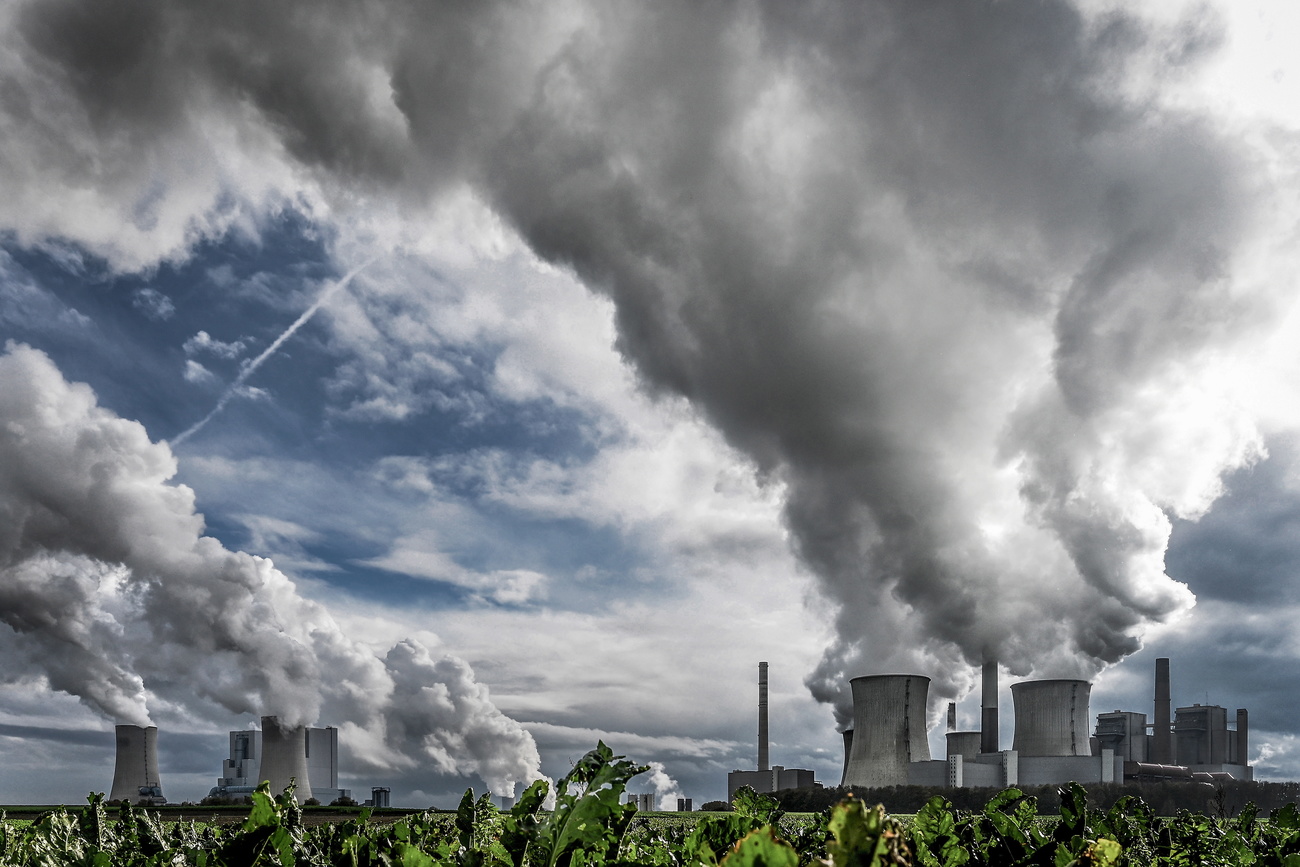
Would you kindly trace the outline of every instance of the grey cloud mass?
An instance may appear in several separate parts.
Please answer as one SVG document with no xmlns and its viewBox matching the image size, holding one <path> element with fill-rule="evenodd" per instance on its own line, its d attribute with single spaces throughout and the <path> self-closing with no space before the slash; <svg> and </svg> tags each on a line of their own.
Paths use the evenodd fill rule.
<svg viewBox="0 0 1300 867">
<path fill-rule="evenodd" d="M 10 6 L 0 127 L 13 144 L 0 157 L 6 195 L 0 216 L 24 240 L 70 235 L 125 267 L 171 254 L 230 219 L 229 200 L 273 201 L 284 177 L 308 178 L 331 207 L 385 200 L 418 217 L 424 204 L 463 185 L 475 190 L 546 260 L 566 267 L 614 302 L 619 346 L 649 391 L 686 397 L 771 483 L 783 485 L 791 543 L 837 611 L 834 640 L 807 685 L 844 715 L 846 676 L 908 667 L 939 675 L 937 697 L 955 695 L 972 685 L 956 662 L 998 657 L 1017 674 L 1088 675 L 1138 649 L 1145 630 L 1189 608 L 1193 595 L 1163 569 L 1172 517 L 1198 517 L 1219 493 L 1221 475 L 1264 454 L 1253 421 L 1231 406 L 1216 365 L 1258 334 L 1272 299 L 1236 279 L 1251 231 L 1264 217 L 1258 160 L 1210 119 L 1163 99 L 1144 72 L 1155 58 L 1169 77 L 1214 49 L 1220 31 L 1212 17 L 1165 29 L 1128 14 L 1086 15 L 1068 2 L 654 4 L 520 3 L 435 4 L 121 3 L 61 0 Z M 49 189 L 84 189 L 85 214 L 70 222 L 42 203 Z M 108 671 L 102 708 L 131 704 L 140 685 L 128 671 Z M 287 674 L 316 663 L 287 650 L 268 669 Z M 429 663 L 399 644 L 388 664 L 425 669 Z M 86 587 L 71 581 L 65 606 L 93 610 Z M 85 555 L 122 563 L 117 548 Z M 90 643 L 51 632 L 43 640 Z M 255 167 L 236 183 L 232 166 Z"/>
</svg>

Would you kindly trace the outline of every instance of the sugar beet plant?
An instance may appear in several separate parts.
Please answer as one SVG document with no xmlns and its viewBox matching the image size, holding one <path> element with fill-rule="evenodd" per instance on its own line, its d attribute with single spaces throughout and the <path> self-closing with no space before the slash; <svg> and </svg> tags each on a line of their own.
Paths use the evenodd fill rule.
<svg viewBox="0 0 1300 867">
<path fill-rule="evenodd" d="M 979 867 L 985 865 L 1040 867 L 1127 867 L 1131 865 L 1258 865 L 1262 867 L 1300 867 L 1300 812 L 1292 804 L 1261 823 L 1251 809 L 1232 819 L 1183 815 L 1160 820 L 1143 801 L 1127 797 L 1105 812 L 1088 809 L 1083 789 L 1075 785 L 1062 790 L 1059 817 L 1039 817 L 1034 799 L 1013 788 L 994 796 L 981 811 L 958 811 L 941 797 L 933 798 L 908 825 L 852 797 L 808 821 L 785 816 L 774 799 L 742 789 L 731 812 L 683 820 L 661 816 L 637 816 L 634 805 L 621 803 L 627 782 L 646 768 L 616 756 L 601 742 L 558 784 L 554 809 L 546 812 L 547 783 L 533 783 L 508 813 L 496 810 L 487 794 L 477 799 L 467 790 L 453 819 L 431 811 L 388 824 L 371 823 L 369 810 L 346 822 L 308 827 L 290 790 L 274 798 L 265 787 L 256 791 L 248 818 L 240 827 L 161 821 L 155 813 L 123 806 L 113 818 L 96 794 L 83 809 L 51 811 L 27 826 L 0 821 L 0 866 L 64 867 L 219 867 L 325 865 L 348 867 L 756 867 Z"/>
</svg>

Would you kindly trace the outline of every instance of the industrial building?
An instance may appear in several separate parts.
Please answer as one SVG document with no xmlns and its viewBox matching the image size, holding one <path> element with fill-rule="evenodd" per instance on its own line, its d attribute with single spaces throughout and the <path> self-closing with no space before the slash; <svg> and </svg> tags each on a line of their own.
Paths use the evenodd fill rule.
<svg viewBox="0 0 1300 867">
<path fill-rule="evenodd" d="M 116 753 L 114 777 L 108 800 L 155 806 L 165 804 L 166 800 L 162 793 L 158 764 L 157 745 L 157 728 L 153 726 L 146 727 L 126 724 L 116 726 Z"/>
<path fill-rule="evenodd" d="M 931 759 L 926 723 L 929 677 L 912 674 L 889 674 L 852 678 L 854 727 L 844 732 L 845 757 L 841 786 L 877 787 L 908 784 L 952 787 L 1030 785 L 1160 779 L 1210 782 L 1223 779 L 1251 780 L 1254 774 L 1248 763 L 1248 711 L 1236 710 L 1234 730 L 1229 728 L 1226 708 L 1197 705 L 1177 708 L 1170 721 L 1169 659 L 1159 659 L 1156 666 L 1154 722 L 1148 726 L 1145 713 L 1118 710 L 1097 716 L 1095 732 L 1090 728 L 1090 682 L 1066 679 L 1025 681 L 1011 685 L 1015 723 L 1012 749 L 1000 750 L 998 727 L 998 670 L 995 661 L 984 664 L 982 682 L 981 731 L 955 731 L 955 705 L 950 705 L 945 759 Z"/>
<path fill-rule="evenodd" d="M 279 794 L 294 778 L 296 786 L 295 796 L 301 802 L 314 798 L 324 805 L 351 795 L 350 790 L 338 788 L 338 730 L 332 727 L 318 728 L 282 728 L 275 716 L 262 717 L 261 730 L 251 729 L 229 732 L 230 756 L 223 761 L 222 774 L 208 795 L 216 797 L 244 797 L 252 793 L 261 781 L 268 779 L 272 793 Z"/>
<path fill-rule="evenodd" d="M 810 787 L 818 785 L 812 770 L 769 765 L 768 694 L 768 662 L 759 662 L 758 749 L 757 770 L 734 770 L 728 774 L 728 801 L 734 800 L 735 793 L 742 787 L 747 786 L 760 793 L 770 793 L 785 789 Z"/>
</svg>

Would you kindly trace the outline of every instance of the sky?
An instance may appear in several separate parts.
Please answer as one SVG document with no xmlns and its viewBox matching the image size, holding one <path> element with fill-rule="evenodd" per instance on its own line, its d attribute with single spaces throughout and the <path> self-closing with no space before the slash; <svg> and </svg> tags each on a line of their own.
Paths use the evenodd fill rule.
<svg viewBox="0 0 1300 867">
<path fill-rule="evenodd" d="M 599 740 L 654 769 L 630 788 L 703 802 L 724 796 L 726 771 L 755 766 L 757 662 L 770 662 L 772 761 L 838 783 L 851 676 L 904 671 L 930 676 L 932 751 L 942 756 L 942 708 L 957 699 L 961 729 L 978 722 L 977 668 L 987 658 L 1002 663 L 1004 748 L 1011 742 L 1009 683 L 1034 676 L 1093 680 L 1092 710 L 1151 710 L 1154 659 L 1171 657 L 1174 701 L 1249 708 L 1257 777 L 1300 779 L 1300 580 L 1300 375 L 1297 276 L 1300 15 L 1286 2 L 841 2 L 612 5 L 573 0 L 466 4 L 223 2 L 181 7 L 154 1 L 11 0 L 0 12 L 0 649 L 0 803 L 76 803 L 111 784 L 114 723 L 158 725 L 164 791 L 172 801 L 201 799 L 219 774 L 228 732 L 266 716 L 339 728 L 343 787 L 390 786 L 394 805 L 453 806 L 466 787 L 506 794 L 537 778 L 556 779 Z"/>
</svg>

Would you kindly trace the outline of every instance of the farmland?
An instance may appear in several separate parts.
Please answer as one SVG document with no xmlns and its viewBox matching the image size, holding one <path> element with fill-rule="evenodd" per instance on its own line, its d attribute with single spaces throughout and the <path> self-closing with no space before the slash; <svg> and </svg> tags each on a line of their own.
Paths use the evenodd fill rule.
<svg viewBox="0 0 1300 867">
<path fill-rule="evenodd" d="M 1005 865 L 1270 865 L 1300 867 L 1300 811 L 1290 804 L 1261 821 L 1249 807 L 1234 817 L 1191 814 L 1159 818 L 1142 800 L 1125 796 L 1104 811 L 1088 807 L 1085 790 L 1071 784 L 1060 791 L 1058 816 L 1040 817 L 1036 799 L 1014 788 L 998 793 L 979 810 L 958 810 L 940 795 L 905 820 L 852 796 L 820 814 L 787 814 L 769 797 L 742 790 L 731 813 L 641 814 L 621 801 L 627 782 L 646 769 L 614 755 L 602 744 L 586 755 L 558 785 L 554 809 L 543 810 L 547 784 L 534 783 L 509 812 L 496 810 L 488 797 L 466 792 L 457 811 L 392 812 L 380 817 L 367 810 L 313 825 L 288 791 L 277 796 L 260 789 L 242 821 L 214 810 L 187 819 L 132 807 L 110 808 L 96 795 L 82 809 L 59 809 L 0 820 L 0 865 L 84 865 L 88 867 L 219 867 L 315 865 L 430 867 L 712 867 L 795 867 L 824 864 L 834 867 Z"/>
</svg>

